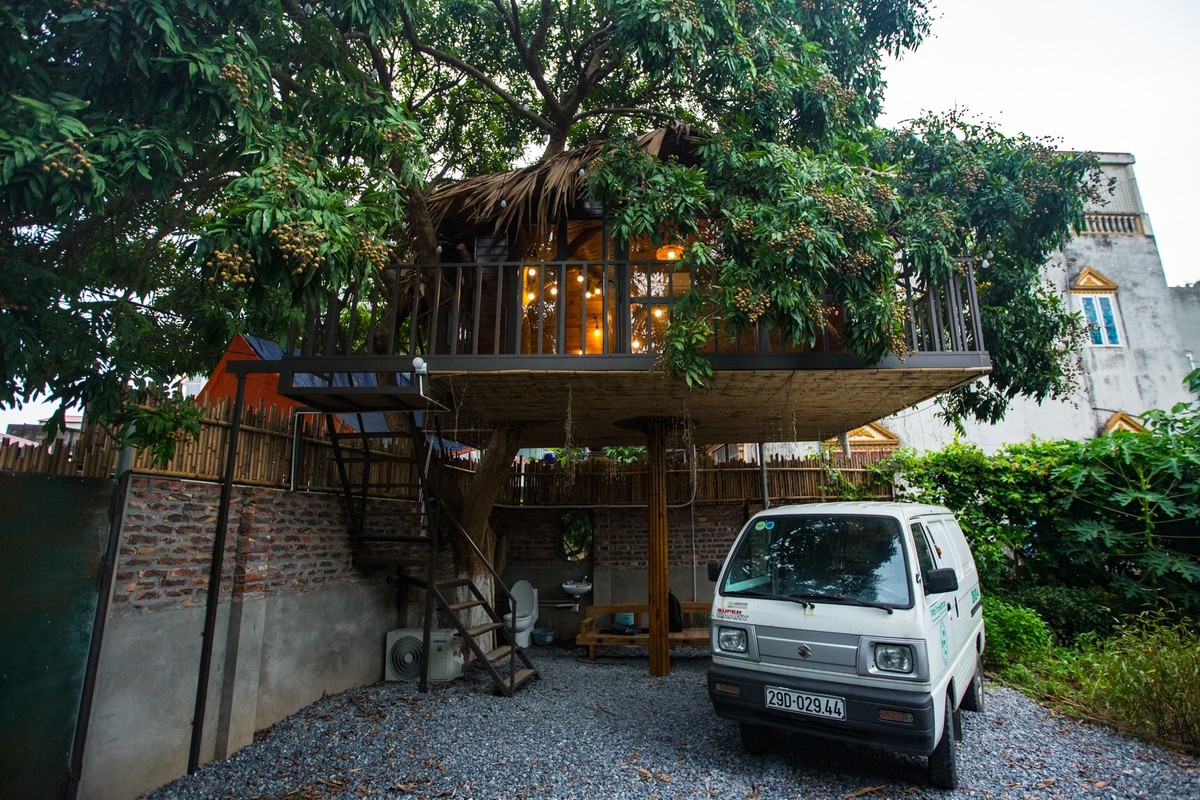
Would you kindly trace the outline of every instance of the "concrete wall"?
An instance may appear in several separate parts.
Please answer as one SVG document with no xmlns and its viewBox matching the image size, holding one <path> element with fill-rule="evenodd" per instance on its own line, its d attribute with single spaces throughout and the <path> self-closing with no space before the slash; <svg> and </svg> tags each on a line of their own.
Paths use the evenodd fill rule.
<svg viewBox="0 0 1200 800">
<path fill-rule="evenodd" d="M 254 733 L 328 694 L 381 680 L 385 632 L 402 625 L 395 589 L 379 574 L 365 574 L 355 569 L 337 495 L 237 488 L 230 512 L 229 532 L 201 752 L 202 761 L 226 757 L 253 740 Z M 220 487 L 207 483 L 136 477 L 127 504 L 79 796 L 115 800 L 137 797 L 186 772 L 205 611 L 207 579 Z"/>
<path fill-rule="evenodd" d="M 1192 358 L 1189 367 L 1194 363 L 1200 364 L 1200 286 L 1187 286 L 1183 287 L 1171 287 L 1170 290 L 1177 326 L 1182 344 L 1186 352 L 1191 354 Z"/>
</svg>

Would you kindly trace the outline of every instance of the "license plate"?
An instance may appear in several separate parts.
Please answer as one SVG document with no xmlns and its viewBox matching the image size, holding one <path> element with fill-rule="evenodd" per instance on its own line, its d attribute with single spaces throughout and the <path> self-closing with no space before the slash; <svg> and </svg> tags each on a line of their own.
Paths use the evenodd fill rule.
<svg viewBox="0 0 1200 800">
<path fill-rule="evenodd" d="M 820 695 L 799 692 L 779 687 L 765 687 L 765 705 L 769 708 L 784 710 L 789 712 L 839 720 L 845 720 L 845 700 L 841 697 Z"/>
</svg>

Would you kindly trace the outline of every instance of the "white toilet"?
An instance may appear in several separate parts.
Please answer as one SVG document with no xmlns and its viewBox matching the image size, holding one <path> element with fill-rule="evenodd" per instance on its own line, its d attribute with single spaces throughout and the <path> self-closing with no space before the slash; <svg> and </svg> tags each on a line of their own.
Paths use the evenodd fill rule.
<svg viewBox="0 0 1200 800">
<path fill-rule="evenodd" d="M 516 606 L 516 624 L 514 629 L 512 617 L 513 613 L 503 614 L 504 625 L 515 631 L 516 644 L 522 648 L 531 647 L 532 632 L 538 618 L 538 592 L 526 579 L 515 582 L 511 590 Z"/>
</svg>

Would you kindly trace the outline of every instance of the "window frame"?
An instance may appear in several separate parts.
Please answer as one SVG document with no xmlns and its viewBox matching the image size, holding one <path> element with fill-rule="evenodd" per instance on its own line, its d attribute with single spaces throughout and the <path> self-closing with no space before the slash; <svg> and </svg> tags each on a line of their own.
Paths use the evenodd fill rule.
<svg viewBox="0 0 1200 800">
<path fill-rule="evenodd" d="M 1098 348 L 1120 348 L 1125 346 L 1125 338 L 1122 328 L 1122 322 L 1116 292 L 1087 292 L 1077 294 L 1077 307 L 1083 317 L 1088 330 L 1088 346 Z M 1102 305 L 1106 301 L 1112 320 L 1105 320 Z"/>
</svg>

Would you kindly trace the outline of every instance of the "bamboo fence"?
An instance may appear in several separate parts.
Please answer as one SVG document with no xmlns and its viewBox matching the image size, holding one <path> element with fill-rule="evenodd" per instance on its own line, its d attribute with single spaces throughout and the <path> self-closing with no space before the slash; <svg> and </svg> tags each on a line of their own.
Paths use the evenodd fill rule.
<svg viewBox="0 0 1200 800">
<path fill-rule="evenodd" d="M 741 461 L 714 463 L 707 457 L 668 463 L 668 504 L 762 502 L 764 473 L 771 504 L 838 499 L 847 485 L 883 500 L 891 497 L 891 484 L 877 480 L 869 468 L 886 453 L 851 453 L 849 457 L 791 459 L 773 458 L 764 467 Z M 272 407 L 244 408 L 234 475 L 236 484 L 311 491 L 342 491 L 342 485 L 322 415 Z M 539 462 L 516 462 L 512 476 L 498 502 L 507 505 L 646 505 L 645 465 L 622 465 L 600 458 L 569 466 Z M 0 470 L 63 476 L 106 477 L 114 475 L 120 443 L 102 426 L 87 425 L 73 446 L 31 447 L 0 443 Z M 203 407 L 199 438 L 179 440 L 174 458 L 167 465 L 155 465 L 150 450 L 137 450 L 132 457 L 135 473 L 207 481 L 223 480 L 233 404 L 225 400 Z M 408 437 L 371 441 L 369 484 L 415 484 L 415 466 Z M 467 458 L 453 462 L 462 480 L 467 480 L 474 464 Z M 416 496 L 411 488 L 371 491 L 382 496 Z M 365 479 L 359 471 L 349 476 L 356 485 Z M 360 445 L 355 455 L 364 455 Z"/>
</svg>

